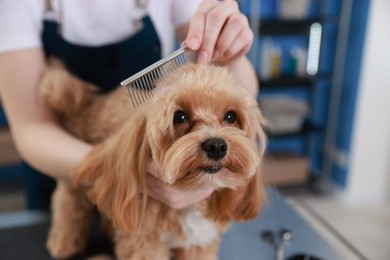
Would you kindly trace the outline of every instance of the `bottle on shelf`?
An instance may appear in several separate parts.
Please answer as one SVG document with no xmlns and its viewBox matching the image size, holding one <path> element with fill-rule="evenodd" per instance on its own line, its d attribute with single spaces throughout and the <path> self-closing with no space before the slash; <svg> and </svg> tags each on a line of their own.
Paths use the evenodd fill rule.
<svg viewBox="0 0 390 260">
<path fill-rule="evenodd" d="M 299 77 L 301 78 L 306 76 L 307 51 L 306 48 L 300 47 L 293 47 L 290 52 L 289 63 L 289 74 L 292 76 Z"/>
<path fill-rule="evenodd" d="M 281 48 L 277 46 L 273 46 L 273 47 L 271 50 L 271 59 L 270 63 L 271 71 L 271 76 L 272 78 L 276 78 L 280 76 L 281 74 L 281 63 L 282 57 Z"/>
<path fill-rule="evenodd" d="M 281 74 L 282 52 L 280 47 L 275 45 L 270 37 L 266 37 L 264 40 L 261 51 L 260 69 L 259 74 L 261 78 L 261 79 L 266 80 L 280 76 Z"/>
</svg>

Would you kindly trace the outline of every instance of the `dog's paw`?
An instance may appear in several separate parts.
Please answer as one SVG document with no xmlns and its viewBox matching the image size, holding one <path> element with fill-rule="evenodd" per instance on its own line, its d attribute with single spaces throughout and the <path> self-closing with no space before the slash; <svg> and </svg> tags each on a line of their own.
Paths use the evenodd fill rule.
<svg viewBox="0 0 390 260">
<path fill-rule="evenodd" d="M 84 249 L 84 243 L 76 239 L 70 239 L 69 237 L 63 236 L 58 236 L 52 233 L 50 234 L 49 235 L 48 240 L 46 246 L 51 256 L 55 259 L 66 259 L 81 253 Z"/>
</svg>

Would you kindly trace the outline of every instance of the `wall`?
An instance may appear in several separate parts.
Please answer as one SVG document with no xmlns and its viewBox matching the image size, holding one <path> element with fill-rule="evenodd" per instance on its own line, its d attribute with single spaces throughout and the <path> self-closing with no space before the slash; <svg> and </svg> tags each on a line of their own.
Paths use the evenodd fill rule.
<svg viewBox="0 0 390 260">
<path fill-rule="evenodd" d="M 349 171 L 345 188 L 343 194 L 345 200 L 351 203 L 367 203 L 382 202 L 390 199 L 390 35 L 389 31 L 390 19 L 390 1 L 386 0 L 373 0 L 370 7 L 367 28 L 359 85 L 359 92 L 357 98 L 355 120 L 354 119 L 351 147 L 351 151 L 349 161 Z"/>
<path fill-rule="evenodd" d="M 332 164 L 332 179 L 339 187 L 346 188 L 350 166 L 347 159 L 350 158 L 353 130 L 353 125 L 355 121 L 357 98 L 361 76 L 365 43 L 368 18 L 371 0 L 350 0 L 343 3 L 343 18 L 348 20 L 348 2 L 352 2 L 351 10 L 350 25 L 344 28 L 348 31 L 346 47 L 339 46 L 339 51 L 344 52 L 337 55 L 344 55 L 345 63 L 343 64 L 342 60 L 337 59 L 334 65 L 335 73 L 341 73 L 342 77 L 333 82 L 332 89 L 336 92 L 331 95 L 340 98 L 339 102 L 333 102 L 329 105 L 332 110 L 329 115 L 333 120 L 337 120 L 337 125 L 329 124 L 330 130 L 336 130 L 335 138 L 329 139 L 330 148 Z M 329 170 L 326 164 L 325 171 Z M 332 95 L 339 93 L 338 95 Z"/>
</svg>

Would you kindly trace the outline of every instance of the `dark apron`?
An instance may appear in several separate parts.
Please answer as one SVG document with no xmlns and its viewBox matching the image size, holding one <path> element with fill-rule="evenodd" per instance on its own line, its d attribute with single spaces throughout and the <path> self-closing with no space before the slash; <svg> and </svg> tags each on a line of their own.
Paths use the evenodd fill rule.
<svg viewBox="0 0 390 260">
<path fill-rule="evenodd" d="M 57 33 L 58 29 L 57 23 L 45 21 L 42 39 L 45 53 L 47 57 L 52 56 L 59 58 L 64 62 L 67 69 L 80 78 L 96 85 L 105 93 L 110 91 L 116 88 L 122 80 L 141 70 L 161 58 L 160 45 L 159 39 L 150 18 L 147 16 L 142 19 L 143 27 L 138 33 L 127 39 L 115 44 L 111 44 L 99 47 L 86 47 L 73 44 L 66 41 Z M 25 178 L 27 209 L 49 209 L 51 194 L 55 187 L 55 181 L 25 164 Z"/>
</svg>

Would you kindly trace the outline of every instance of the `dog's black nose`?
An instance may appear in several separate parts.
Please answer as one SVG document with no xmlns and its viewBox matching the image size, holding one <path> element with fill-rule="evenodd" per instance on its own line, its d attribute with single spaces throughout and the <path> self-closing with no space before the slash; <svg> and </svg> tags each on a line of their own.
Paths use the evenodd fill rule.
<svg viewBox="0 0 390 260">
<path fill-rule="evenodd" d="M 220 138 L 212 138 L 208 139 L 202 143 L 202 148 L 206 153 L 209 159 L 218 160 L 222 158 L 226 155 L 228 145 L 227 147 L 227 145 L 226 141 Z"/>
</svg>

